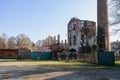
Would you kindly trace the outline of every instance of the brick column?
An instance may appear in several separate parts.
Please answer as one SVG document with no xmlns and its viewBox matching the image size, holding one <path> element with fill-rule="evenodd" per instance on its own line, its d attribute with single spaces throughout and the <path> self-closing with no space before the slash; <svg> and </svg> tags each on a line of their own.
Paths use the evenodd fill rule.
<svg viewBox="0 0 120 80">
<path fill-rule="evenodd" d="M 109 28 L 108 12 L 108 0 L 97 0 L 97 24 L 98 28 L 97 33 L 97 41 L 98 45 L 103 44 L 105 44 L 105 47 L 102 46 L 101 48 L 107 51 L 110 51 L 110 41 Z"/>
</svg>

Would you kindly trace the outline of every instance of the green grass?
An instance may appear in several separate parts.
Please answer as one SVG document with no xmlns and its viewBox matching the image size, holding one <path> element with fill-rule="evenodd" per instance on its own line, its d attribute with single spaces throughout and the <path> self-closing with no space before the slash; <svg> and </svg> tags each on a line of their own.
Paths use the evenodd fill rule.
<svg viewBox="0 0 120 80">
<path fill-rule="evenodd" d="M 18 62 L 18 65 L 20 64 L 26 66 L 35 66 L 35 65 L 43 67 L 47 67 L 51 68 L 49 67 L 54 68 L 101 68 L 104 67 L 97 64 L 88 63 L 84 62 L 72 61 L 67 62 L 65 61 L 49 60 L 50 59 L 43 60 L 39 60 L 25 59 L 19 59 L 21 60 L 17 59 L 19 60 L 15 59 L 6 59 L 10 62 L 8 62 L 10 65 L 15 64 L 13 65 L 17 65 L 15 62 Z M 5 63 L 6 64 L 8 63 L 2 62 L 3 65 Z"/>
<path fill-rule="evenodd" d="M 1 65 L 7 64 L 7 63 L 12 66 L 12 65 L 16 65 L 31 66 L 35 66 L 36 65 L 42 67 L 57 68 L 113 68 L 120 67 L 120 61 L 116 61 L 115 63 L 117 64 L 114 66 L 106 66 L 95 64 L 83 62 L 73 61 L 65 62 L 67 61 L 61 61 L 46 59 L 48 60 L 39 60 L 25 59 L 18 60 L 16 59 L 2 59 L 4 60 L 8 60 L 8 63 L 7 61 L 5 62 L 6 61 L 0 62 Z"/>
<path fill-rule="evenodd" d="M 45 60 L 40 61 L 42 60 L 38 61 L 35 62 L 42 63 L 38 65 L 40 66 L 48 67 L 61 68 L 113 68 L 120 67 L 120 61 L 116 62 L 116 65 L 114 66 L 107 66 L 96 64 L 84 62 L 72 61 L 68 62 L 62 61 L 55 61 L 51 60 L 45 61 L 47 60 L 43 61 Z"/>
<path fill-rule="evenodd" d="M 41 60 L 43 61 L 39 60 L 41 61 L 34 61 L 37 62 L 39 65 L 40 66 L 52 68 L 111 68 L 111 66 L 105 66 L 96 64 L 83 62 L 73 61 L 68 62 L 62 61 L 53 61 L 49 60 L 51 61 L 47 61 Z M 113 67 L 113 66 L 112 65 L 112 67 Z"/>
<path fill-rule="evenodd" d="M 120 61 L 115 61 L 116 66 L 119 67 L 120 67 Z"/>
</svg>

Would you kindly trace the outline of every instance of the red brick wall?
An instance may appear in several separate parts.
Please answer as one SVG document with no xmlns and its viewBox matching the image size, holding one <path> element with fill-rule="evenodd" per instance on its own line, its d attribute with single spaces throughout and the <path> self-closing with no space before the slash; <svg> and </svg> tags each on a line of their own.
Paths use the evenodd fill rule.
<svg viewBox="0 0 120 80">
<path fill-rule="evenodd" d="M 0 49 L 0 58 L 17 58 L 18 54 L 18 49 Z"/>
<path fill-rule="evenodd" d="M 97 23 L 98 25 L 96 26 L 99 26 L 105 30 L 105 34 L 106 40 L 105 41 L 106 45 L 106 49 L 104 50 L 110 51 L 110 39 L 109 35 L 110 37 L 109 30 L 109 25 L 108 12 L 108 0 L 97 0 Z"/>
</svg>

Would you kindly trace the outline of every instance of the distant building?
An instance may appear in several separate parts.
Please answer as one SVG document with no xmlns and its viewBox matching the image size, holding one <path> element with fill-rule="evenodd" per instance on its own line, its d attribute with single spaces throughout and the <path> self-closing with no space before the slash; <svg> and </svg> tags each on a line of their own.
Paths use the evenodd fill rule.
<svg viewBox="0 0 120 80">
<path fill-rule="evenodd" d="M 69 21 L 68 26 L 68 50 L 71 51 L 73 50 L 74 51 L 78 53 L 82 53 L 82 49 L 81 49 L 84 45 L 85 47 L 87 43 L 87 41 L 90 46 L 91 46 L 95 44 L 96 44 L 96 23 L 92 21 L 85 20 L 81 20 L 77 18 L 73 18 Z"/>
<path fill-rule="evenodd" d="M 26 59 L 30 59 L 30 54 L 31 50 L 25 48 L 22 48 L 18 49 L 0 49 L 0 58 L 10 58 L 8 59 L 12 58 L 16 58 L 15 59 L 19 58 L 24 59 L 22 58 Z"/>
<path fill-rule="evenodd" d="M 43 44 L 44 46 L 48 46 L 53 44 L 54 42 L 54 40 L 52 36 L 48 36 L 44 41 Z"/>
<path fill-rule="evenodd" d="M 54 42 L 53 41 L 53 37 L 52 36 L 48 36 L 43 42 L 43 46 L 41 48 L 43 53 L 43 51 L 51 51 L 50 48 L 50 44 L 51 46 Z"/>
<path fill-rule="evenodd" d="M 46 52 L 51 51 L 50 47 L 57 44 L 58 43 L 60 43 L 60 35 L 57 35 L 57 40 L 55 35 L 53 38 L 52 36 L 48 36 L 44 41 L 43 39 L 43 45 L 38 48 L 40 49 L 37 49 L 37 51 L 42 52 Z M 35 51 L 35 50 L 34 49 L 34 51 Z"/>
<path fill-rule="evenodd" d="M 111 43 L 111 51 L 114 51 L 115 52 L 115 56 L 120 56 L 120 41 L 115 41 Z"/>
<path fill-rule="evenodd" d="M 30 56 L 31 50 L 26 48 L 19 48 L 18 51 L 18 58 L 25 59 L 30 59 Z"/>
<path fill-rule="evenodd" d="M 17 58 L 18 56 L 18 49 L 0 49 L 0 58 Z"/>
</svg>

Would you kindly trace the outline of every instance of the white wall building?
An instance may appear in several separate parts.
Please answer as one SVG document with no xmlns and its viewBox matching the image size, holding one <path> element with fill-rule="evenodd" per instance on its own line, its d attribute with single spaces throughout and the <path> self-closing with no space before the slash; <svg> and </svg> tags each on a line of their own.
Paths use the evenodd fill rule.
<svg viewBox="0 0 120 80">
<path fill-rule="evenodd" d="M 95 44 L 96 44 L 96 23 L 92 21 L 85 20 L 81 20 L 77 18 L 73 18 L 69 21 L 68 26 L 68 47 L 69 51 L 74 49 L 76 52 L 80 53 L 81 51 L 81 47 L 86 45 L 87 41 L 90 46 L 91 46 Z"/>
</svg>

